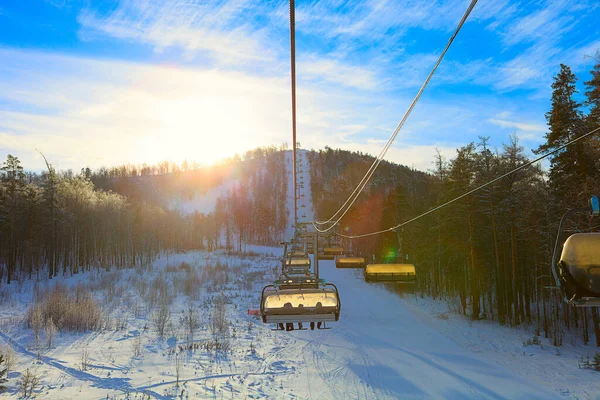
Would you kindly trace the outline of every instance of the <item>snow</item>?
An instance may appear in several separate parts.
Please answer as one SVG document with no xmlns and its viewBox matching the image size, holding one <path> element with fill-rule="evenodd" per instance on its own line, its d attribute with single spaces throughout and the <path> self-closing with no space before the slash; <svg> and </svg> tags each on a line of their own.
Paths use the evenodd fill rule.
<svg viewBox="0 0 600 400">
<path fill-rule="evenodd" d="M 273 330 L 247 311 L 259 307 L 261 288 L 276 279 L 282 248 L 248 246 L 249 255 L 228 254 L 223 251 L 168 254 L 155 261 L 151 267 L 89 272 L 48 280 L 31 281 L 0 287 L 0 341 L 14 349 L 18 359 L 9 377 L 8 390 L 0 398 L 17 397 L 20 378 L 27 368 L 40 377 L 41 383 L 34 394 L 41 399 L 155 398 L 214 399 L 224 398 L 355 399 L 409 399 L 432 398 L 457 399 L 600 399 L 600 376 L 597 372 L 577 368 L 579 356 L 595 353 L 596 347 L 583 345 L 574 338 L 557 350 L 542 338 L 542 346 L 524 346 L 523 342 L 533 336 L 531 326 L 518 330 L 483 321 L 470 322 L 454 311 L 457 307 L 410 294 L 411 285 L 395 287 L 365 283 L 360 270 L 335 268 L 334 261 L 319 261 L 321 277 L 337 285 L 340 291 L 341 313 L 339 322 L 329 324 L 330 330 L 281 332 Z M 78 333 L 59 332 L 50 350 L 42 343 L 35 346 L 32 331 L 24 326 L 24 315 L 32 302 L 35 284 L 41 291 L 59 282 L 72 287 L 84 285 L 101 304 L 109 324 L 101 331 Z M 225 352 L 203 347 L 215 340 L 209 328 L 214 301 L 225 295 L 231 351 Z M 149 294 L 161 281 L 167 286 L 170 298 L 171 324 L 164 339 L 159 338 L 151 319 L 158 306 Z M 301 179 L 305 185 L 299 205 L 308 222 L 313 218 L 310 194 L 310 179 L 305 152 L 300 151 Z M 187 336 L 180 320 L 190 304 L 198 314 L 201 323 L 192 340 Z M 202 277 L 199 285 L 186 294 L 185 283 L 194 272 Z M 293 191 L 290 174 L 288 209 L 293 217 Z M 177 359 L 182 359 L 179 387 L 176 383 Z M 83 371 L 82 356 L 87 350 L 90 365 Z M 291 153 L 286 153 L 288 172 L 291 172 Z M 180 265 L 183 261 L 192 266 L 189 273 Z M 134 351 L 137 341 L 140 345 L 140 355 Z M 214 188 L 215 192 L 224 193 L 226 188 Z"/>
<path fill-rule="evenodd" d="M 299 172 L 297 176 L 298 184 L 304 186 L 298 189 L 298 194 L 299 198 L 297 202 L 298 212 L 298 222 L 309 222 L 314 221 L 314 212 L 312 207 L 311 182 L 307 150 L 297 149 L 297 161 Z M 288 219 L 289 223 L 285 233 L 286 240 L 291 239 L 294 235 L 295 230 L 293 226 L 294 222 L 294 206 L 293 169 L 293 156 L 291 151 L 285 153 L 285 162 L 289 181 L 288 186 L 287 201 Z"/>
<path fill-rule="evenodd" d="M 214 212 L 218 198 L 225 198 L 238 183 L 238 179 L 231 179 L 222 184 L 210 189 L 204 193 L 194 192 L 193 196 L 190 200 L 181 196 L 171 201 L 169 205 L 172 209 L 177 210 L 185 214 L 192 214 L 196 212 L 207 214 Z"/>
<path fill-rule="evenodd" d="M 11 376 L 9 397 L 14 395 L 20 374 L 28 367 L 43 379 L 36 397 L 49 399 L 88 398 L 142 398 L 144 393 L 152 398 L 172 398 L 183 390 L 185 398 L 362 398 L 367 399 L 424 398 L 476 399 L 483 398 L 538 399 L 567 398 L 599 398 L 600 385 L 596 372 L 577 369 L 577 358 L 587 350 L 578 345 L 565 345 L 558 356 L 551 346 L 523 346 L 522 341 L 531 334 L 483 322 L 470 323 L 448 309 L 445 304 L 391 292 L 382 284 L 366 284 L 357 270 L 336 269 L 333 261 L 320 261 L 321 276 L 338 286 L 342 303 L 340 322 L 329 324 L 331 330 L 282 332 L 271 330 L 246 310 L 258 308 L 260 287 L 272 281 L 279 264 L 277 256 L 281 249 L 252 246 L 253 256 L 229 256 L 221 252 L 210 253 L 194 252 L 170 255 L 157 260 L 151 270 L 133 269 L 98 273 L 94 271 L 54 280 L 70 285 L 87 284 L 112 319 L 126 319 L 125 328 L 83 333 L 59 333 L 55 344 L 50 350 L 32 348 L 32 333 L 13 319 L 23 314 L 31 299 L 33 281 L 15 287 L 10 299 L 0 306 L 2 321 L 1 339 L 18 353 L 18 364 Z M 202 325 L 195 336 L 194 343 L 205 343 L 211 337 L 207 328 L 212 300 L 221 293 L 228 297 L 227 313 L 231 326 L 233 350 L 229 353 L 202 350 L 184 351 L 180 387 L 176 388 L 174 349 L 188 342 L 177 319 L 191 302 L 200 314 Z M 144 281 L 150 287 L 157 276 L 163 277 L 175 297 L 171 305 L 173 327 L 165 339 L 161 341 L 151 326 L 150 313 L 143 311 L 144 300 L 137 295 L 138 282 Z M 219 283 L 217 278 L 209 278 L 198 288 L 196 300 L 181 293 L 176 284 L 185 274 L 176 267 L 184 260 L 198 271 L 220 264 L 228 273 L 229 283 Z M 89 369 L 81 371 L 81 354 L 84 348 L 90 352 Z M 142 344 L 142 354 L 135 357 L 131 347 L 138 336 Z M 114 283 L 118 298 L 107 297 L 107 285 Z M 255 283 L 247 285 L 245 277 L 258 276 Z"/>
</svg>

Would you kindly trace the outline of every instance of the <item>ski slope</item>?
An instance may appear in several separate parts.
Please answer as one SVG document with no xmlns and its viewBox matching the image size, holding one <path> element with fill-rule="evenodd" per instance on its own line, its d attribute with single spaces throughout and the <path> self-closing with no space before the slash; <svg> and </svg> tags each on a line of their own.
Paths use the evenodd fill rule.
<svg viewBox="0 0 600 400">
<path fill-rule="evenodd" d="M 314 221 L 314 214 L 312 206 L 312 195 L 310 189 L 311 185 L 309 164 L 307 156 L 308 150 L 297 149 L 297 161 L 299 172 L 297 175 L 298 184 L 303 186 L 298 189 L 298 194 L 299 198 L 297 202 L 298 210 L 298 222 L 309 222 Z M 293 155 L 291 151 L 285 152 L 285 162 L 287 170 L 288 180 L 287 204 L 288 220 L 288 227 L 285 232 L 285 240 L 289 240 L 294 236 L 295 228 L 293 227 L 294 221 L 294 201 L 293 170 Z"/>
<path fill-rule="evenodd" d="M 192 198 L 188 199 L 180 195 L 173 199 L 169 203 L 169 207 L 184 214 L 192 214 L 196 212 L 207 214 L 214 212 L 218 199 L 226 197 L 239 182 L 239 179 L 232 179 L 222 184 L 212 188 L 203 193 L 194 192 Z"/>
<path fill-rule="evenodd" d="M 461 347 L 422 322 L 406 307 L 403 299 L 379 285 L 370 285 L 360 279 L 353 270 L 336 270 L 333 261 L 320 261 L 321 276 L 338 286 L 342 303 L 341 321 L 330 325 L 332 329 L 323 331 L 295 331 L 289 334 L 292 343 L 277 353 L 280 359 L 303 360 L 302 378 L 294 382 L 295 391 L 305 398 L 360 399 L 433 398 L 456 399 L 545 399 L 558 398 L 557 394 L 538 384 L 525 380 L 500 365 L 496 365 Z"/>
<path fill-rule="evenodd" d="M 45 399 L 148 399 L 194 398 L 205 399 L 225 398 L 356 399 L 438 398 L 449 399 L 545 399 L 560 398 L 597 399 L 600 394 L 600 384 L 597 372 L 577 369 L 577 359 L 583 348 L 566 344 L 558 356 L 550 346 L 532 349 L 522 346 L 520 332 L 490 323 L 474 322 L 472 327 L 458 315 L 450 312 L 449 321 L 436 319 L 437 312 L 428 311 L 431 300 L 417 300 L 413 294 L 403 298 L 382 286 L 365 283 L 357 270 L 336 270 L 333 261 L 320 261 L 321 275 L 338 286 L 342 303 L 340 322 L 329 324 L 330 330 L 274 331 L 246 310 L 258 308 L 260 288 L 274 280 L 279 264 L 277 255 L 282 249 L 252 246 L 252 251 L 262 254 L 251 257 L 202 252 L 181 253 L 158 259 L 150 270 L 129 269 L 106 272 L 93 271 L 40 283 L 45 287 L 60 282 L 72 288 L 83 283 L 103 305 L 108 319 L 123 321 L 123 328 L 110 327 L 96 332 L 58 333 L 53 346 L 35 345 L 30 329 L 24 325 L 22 318 L 31 302 L 33 281 L 14 287 L 10 300 L 0 305 L 0 341 L 13 348 L 18 361 L 10 374 L 9 391 L 0 398 L 16 398 L 20 376 L 28 368 L 42 378 L 35 397 Z M 209 326 L 212 301 L 222 294 L 228 298 L 227 313 L 232 350 L 224 353 L 199 349 L 180 352 L 183 361 L 179 385 L 176 384 L 175 351 L 189 342 L 179 320 L 191 303 L 198 312 L 201 324 L 192 342 L 201 345 L 211 340 Z M 165 282 L 174 297 L 171 303 L 172 324 L 166 337 L 161 340 L 153 329 L 152 310 L 138 294 L 140 286 L 151 288 L 158 279 Z M 220 262 L 230 281 L 219 284 L 210 279 L 199 286 L 193 299 L 181 292 L 181 283 L 186 274 L 176 266 L 185 261 L 199 272 Z M 81 370 L 81 354 L 85 349 L 90 353 L 89 368 Z M 140 340 L 141 352 L 135 355 L 132 345 Z M 260 278 L 248 285 L 246 279 L 258 273 Z"/>
</svg>

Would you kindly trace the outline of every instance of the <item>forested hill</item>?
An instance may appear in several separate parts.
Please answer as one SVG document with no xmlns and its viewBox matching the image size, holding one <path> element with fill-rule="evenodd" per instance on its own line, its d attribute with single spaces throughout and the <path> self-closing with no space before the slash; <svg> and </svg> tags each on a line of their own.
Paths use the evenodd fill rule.
<svg viewBox="0 0 600 400">
<path fill-rule="evenodd" d="M 353 206 L 341 221 L 339 230 L 344 229 L 346 234 L 353 234 L 378 230 L 385 222 L 389 225 L 398 222 L 398 218 L 408 215 L 409 211 L 420 211 L 425 210 L 432 205 L 432 192 L 436 178 L 430 174 L 383 160 Z M 328 148 L 324 150 L 307 152 L 310 165 L 312 199 L 317 221 L 327 219 L 333 215 L 353 191 L 376 159 L 368 154 Z M 362 246 L 364 251 L 372 252 L 374 242 L 371 239 L 369 247 Z M 402 208 L 402 215 L 398 214 L 398 207 Z M 390 206 L 396 209 L 392 214 Z"/>
<path fill-rule="evenodd" d="M 249 150 L 243 157 L 236 156 L 219 165 L 199 167 L 185 163 L 180 166 L 174 163 L 164 162 L 157 165 L 136 167 L 130 165 L 90 172 L 90 178 L 98 189 L 116 192 L 133 201 L 145 202 L 186 215 L 192 220 L 208 218 L 214 227 L 214 237 L 208 239 L 212 246 L 240 247 L 243 243 L 272 244 L 280 240 L 288 221 L 288 213 L 285 202 L 288 184 L 287 169 L 285 151 L 270 147 Z"/>
<path fill-rule="evenodd" d="M 537 165 L 522 169 L 490 186 L 404 227 L 399 231 L 365 237 L 352 242 L 354 250 L 381 260 L 407 260 L 417 266 L 418 288 L 423 294 L 446 299 L 465 315 L 473 319 L 493 319 L 509 325 L 535 324 L 537 333 L 551 339 L 554 345 L 560 345 L 567 331 L 575 331 L 587 344 L 593 331 L 596 343 L 600 347 L 600 317 L 597 309 L 575 309 L 563 303 L 556 292 L 544 289 L 552 284 L 550 262 L 559 222 L 566 209 L 585 206 L 591 196 L 600 194 L 600 140 L 597 134 L 550 155 L 550 170 L 544 171 Z M 531 153 L 520 146 L 517 136 L 507 137 L 502 149 L 489 149 L 488 138 L 483 137 L 458 149 L 455 158 L 448 160 L 432 154 L 435 167 L 431 175 L 418 173 L 408 174 L 405 168 L 382 163 L 380 167 L 388 171 L 375 174 L 372 182 L 340 223 L 339 230 L 356 235 L 387 229 L 442 204 L 522 165 L 531 159 Z M 575 99 L 575 76 L 565 64 L 554 79 L 551 110 L 546 114 L 548 129 L 544 143 L 532 152 L 538 154 L 556 150 L 569 141 L 600 127 L 600 62 L 591 71 L 594 78 L 587 82 L 586 101 L 583 105 Z M 319 220 L 328 219 L 343 203 L 370 166 L 372 159 L 363 155 L 328 149 L 310 156 L 315 209 Z M 568 233 L 598 230 L 597 222 L 586 218 L 568 224 Z"/>
</svg>

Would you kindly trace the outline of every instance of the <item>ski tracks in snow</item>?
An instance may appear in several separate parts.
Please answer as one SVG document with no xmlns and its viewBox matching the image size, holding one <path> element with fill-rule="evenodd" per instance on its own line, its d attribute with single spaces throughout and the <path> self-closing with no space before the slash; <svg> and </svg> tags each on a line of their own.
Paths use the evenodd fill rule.
<svg viewBox="0 0 600 400">
<path fill-rule="evenodd" d="M 61 361 L 48 356 L 40 356 L 27 349 L 5 333 L 0 332 L 0 336 L 17 352 L 25 356 L 37 359 L 41 362 L 51 367 L 59 370 L 78 380 L 91 382 L 93 386 L 102 389 L 121 391 L 125 394 L 140 390 L 131 386 L 127 379 L 119 378 L 102 378 L 84 371 L 69 367 Z M 157 399 L 167 399 L 169 398 L 148 389 L 144 389 L 143 392 Z"/>
</svg>

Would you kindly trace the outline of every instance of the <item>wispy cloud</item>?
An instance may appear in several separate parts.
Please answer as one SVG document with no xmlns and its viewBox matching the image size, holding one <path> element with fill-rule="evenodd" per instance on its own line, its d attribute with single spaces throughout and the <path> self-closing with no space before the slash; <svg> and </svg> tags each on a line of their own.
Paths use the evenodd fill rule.
<svg viewBox="0 0 600 400">
<path fill-rule="evenodd" d="M 86 7 L 78 12 L 79 38 L 100 47 L 115 44 L 143 52 L 148 56 L 138 63 L 19 50 L 0 49 L 0 99 L 0 155 L 17 150 L 41 165 L 32 148 L 42 147 L 64 167 L 187 158 L 208 162 L 260 145 L 288 142 L 290 131 L 288 5 L 284 0 L 267 3 L 244 0 L 117 0 L 111 10 Z M 539 0 L 535 2 L 499 0 L 479 3 L 403 130 L 387 159 L 427 168 L 436 146 L 449 150 L 488 135 L 497 146 L 514 129 L 527 145 L 538 145 L 543 135 L 543 120 L 550 84 L 560 62 L 568 62 L 578 73 L 593 62 L 583 55 L 593 54 L 600 44 L 593 34 L 585 35 L 575 28 L 580 16 L 590 16 L 599 6 L 592 0 L 574 5 L 566 1 Z M 298 133 L 303 146 L 311 148 L 340 147 L 378 153 L 436 60 L 444 43 L 468 4 L 468 0 L 414 0 L 399 2 L 390 0 L 322 1 L 297 4 Z M 121 51 L 110 55 L 127 61 L 127 51 Z"/>
<path fill-rule="evenodd" d="M 514 128 L 524 131 L 533 132 L 545 132 L 548 128 L 545 126 L 540 124 L 519 122 L 517 121 L 511 121 L 499 119 L 491 118 L 493 119 L 488 119 L 488 121 L 501 127 Z"/>
<path fill-rule="evenodd" d="M 182 1 L 127 0 L 120 2 L 116 10 L 104 15 L 90 9 L 83 10 L 77 19 L 81 25 L 81 38 L 88 39 L 98 34 L 150 44 L 158 53 L 172 47 L 180 50 L 190 59 L 200 52 L 204 52 L 222 63 L 238 63 L 250 60 L 269 60 L 273 58 L 273 53 L 268 47 L 261 44 L 264 40 L 262 31 L 249 23 L 248 15 L 255 15 L 259 5 L 251 1 L 233 0 L 220 2 Z"/>
<path fill-rule="evenodd" d="M 299 63 L 298 67 L 301 72 L 303 77 L 307 76 L 311 79 L 320 81 L 324 80 L 329 82 L 360 89 L 377 89 L 378 81 L 375 72 L 363 67 L 343 64 L 339 61 L 332 59 L 326 59 L 317 57 L 313 57 L 308 61 Z"/>
</svg>

